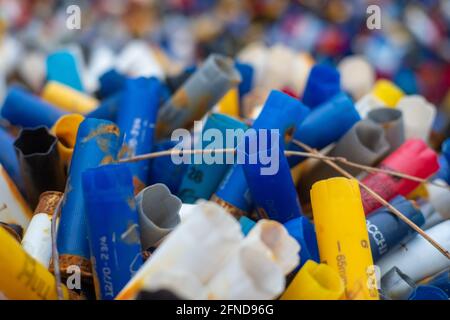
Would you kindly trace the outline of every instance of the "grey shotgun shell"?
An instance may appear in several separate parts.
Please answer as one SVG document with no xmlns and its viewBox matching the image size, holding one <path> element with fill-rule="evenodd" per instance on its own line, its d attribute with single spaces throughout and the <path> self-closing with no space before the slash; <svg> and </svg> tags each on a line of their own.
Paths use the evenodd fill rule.
<svg viewBox="0 0 450 320">
<path fill-rule="evenodd" d="M 372 110 L 368 114 L 368 119 L 372 120 L 372 121 L 381 125 L 384 130 L 386 139 L 389 143 L 391 147 L 389 151 L 394 151 L 404 143 L 405 139 L 405 132 L 404 128 L 403 115 L 402 111 L 397 109 L 384 107 Z"/>
<path fill-rule="evenodd" d="M 144 250 L 154 246 L 180 223 L 181 220 L 179 214 L 182 203 L 180 199 L 170 193 L 170 190 L 163 184 L 160 183 L 149 186 L 137 194 L 136 199 L 139 216 L 139 220 L 141 233 L 141 242 Z"/>
<path fill-rule="evenodd" d="M 176 128 L 189 128 L 195 120 L 199 120 L 233 87 L 238 85 L 241 81 L 241 77 L 239 72 L 234 66 L 233 60 L 222 55 L 216 54 L 211 54 L 197 71 L 187 79 L 185 83 L 175 93 L 160 109 L 158 114 L 157 129 L 157 135 L 160 137 L 168 137 Z"/>
<path fill-rule="evenodd" d="M 335 157 L 344 157 L 350 161 L 365 165 L 374 165 L 384 157 L 390 149 L 390 145 L 386 140 L 383 128 L 377 124 L 369 120 L 361 120 L 354 125 L 335 145 L 328 155 Z M 299 186 L 302 199 L 309 200 L 309 192 L 313 184 L 317 181 L 341 175 L 324 163 L 320 161 L 309 170 L 304 173 L 300 180 Z M 358 175 L 363 170 L 346 166 L 345 168 L 353 175 Z"/>
</svg>

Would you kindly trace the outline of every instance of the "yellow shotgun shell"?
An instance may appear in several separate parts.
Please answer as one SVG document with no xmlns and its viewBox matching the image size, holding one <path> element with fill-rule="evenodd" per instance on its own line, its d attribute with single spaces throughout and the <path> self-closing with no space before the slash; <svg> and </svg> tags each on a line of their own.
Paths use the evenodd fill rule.
<svg viewBox="0 0 450 320">
<path fill-rule="evenodd" d="M 9 299 L 18 300 L 57 300 L 56 282 L 54 276 L 42 265 L 25 252 L 19 243 L 4 229 L 0 228 L 0 286 L 0 293 Z M 64 299 L 69 299 L 69 294 L 67 288 L 63 285 L 63 291 Z"/>
<path fill-rule="evenodd" d="M 240 117 L 239 110 L 239 99 L 238 88 L 236 87 L 232 87 L 219 102 L 218 104 L 219 108 L 219 112 L 224 114 L 238 118 Z"/>
<path fill-rule="evenodd" d="M 63 84 L 59 83 L 55 81 L 49 81 L 45 86 L 43 90 L 41 95 L 42 99 L 56 106 L 65 111 L 78 113 L 85 114 L 90 112 L 97 108 L 99 104 L 98 100 Z"/>
<path fill-rule="evenodd" d="M 385 79 L 381 79 L 376 82 L 374 86 L 372 91 L 373 95 L 383 101 L 387 106 L 392 108 L 396 107 L 398 102 L 404 95 L 403 91 L 392 82 Z"/>
<path fill-rule="evenodd" d="M 345 292 L 344 299 L 375 300 L 379 299 L 370 246 L 359 186 L 356 180 L 338 177 L 316 182 L 313 186 L 311 192 L 311 201 L 321 263 L 325 263 L 337 271 L 345 286 Z"/>
<path fill-rule="evenodd" d="M 319 264 L 312 260 L 308 260 L 302 267 L 296 275 L 286 290 L 281 297 L 281 300 L 337 300 L 341 298 L 344 292 L 344 284 L 338 273 L 331 267 L 325 264 Z"/>
<path fill-rule="evenodd" d="M 77 114 L 68 114 L 60 117 L 56 123 L 52 126 L 51 133 L 55 135 L 58 139 L 57 147 L 62 161 L 67 166 L 69 165 L 73 152 L 74 147 L 75 145 L 78 128 L 80 124 L 84 119 L 83 115 Z"/>
</svg>

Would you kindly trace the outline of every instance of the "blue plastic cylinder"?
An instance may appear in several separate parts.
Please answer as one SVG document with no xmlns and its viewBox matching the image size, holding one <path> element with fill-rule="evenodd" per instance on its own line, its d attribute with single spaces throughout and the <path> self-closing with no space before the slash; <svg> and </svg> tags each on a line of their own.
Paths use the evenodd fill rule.
<svg viewBox="0 0 450 320">
<path fill-rule="evenodd" d="M 299 123 L 303 122 L 309 113 L 309 109 L 298 100 L 282 92 L 273 90 L 270 94 L 264 105 L 263 110 L 253 124 L 253 129 L 278 129 L 282 140 L 284 141 L 285 137 L 291 135 L 295 130 Z M 246 180 L 241 165 L 235 164 L 230 170 L 224 178 L 214 196 L 213 200 L 224 206 L 241 214 L 251 211 L 252 203 Z"/>
<path fill-rule="evenodd" d="M 179 164 L 175 164 L 172 160 L 170 156 L 165 156 L 152 159 L 150 164 L 149 185 L 152 185 L 158 183 L 162 183 L 168 187 L 172 194 L 177 194 L 188 165 L 183 163 Z M 168 150 L 176 146 L 177 142 L 169 140 L 164 140 L 157 143 L 153 146 L 152 152 L 156 152 Z"/>
<path fill-rule="evenodd" d="M 8 174 L 14 182 L 21 192 L 24 192 L 24 185 L 23 180 L 21 176 L 20 167 L 16 153 L 14 145 L 14 138 L 10 134 L 0 127 L 0 163 L 5 169 Z"/>
<path fill-rule="evenodd" d="M 252 128 L 257 129 L 279 129 L 281 137 L 283 140 L 287 134 L 292 134 L 300 123 L 307 119 L 307 118 L 310 113 L 310 109 L 303 104 L 297 99 L 290 96 L 280 91 L 273 90 L 269 95 L 260 114 L 254 122 Z"/>
<path fill-rule="evenodd" d="M 46 62 L 47 66 L 47 81 L 55 81 L 61 83 L 83 93 L 84 89 L 80 74 L 79 66 L 75 55 L 71 52 L 67 50 L 60 50 L 62 51 L 57 51 L 49 55 Z"/>
<path fill-rule="evenodd" d="M 56 121 L 63 115 L 67 113 L 50 104 L 42 100 L 38 97 L 19 86 L 15 85 L 10 87 L 3 105 L 1 109 L 1 115 L 11 123 L 11 124 L 19 126 L 32 128 L 40 126 L 44 126 L 51 128 Z"/>
<path fill-rule="evenodd" d="M 123 92 L 117 119 L 117 123 L 124 137 L 123 147 L 121 153 L 121 158 L 126 158 L 151 152 L 154 138 L 154 131 L 160 96 L 159 97 L 160 82 L 155 78 L 147 78 L 142 77 L 134 79 L 127 79 Z M 134 184 L 137 192 L 147 185 L 150 166 L 150 160 L 136 162 L 127 164 L 132 172 Z"/>
<path fill-rule="evenodd" d="M 97 108 L 86 115 L 86 118 L 94 118 L 108 120 L 112 121 L 116 121 L 118 112 L 120 105 L 122 97 L 122 92 L 120 91 L 103 100 Z"/>
<path fill-rule="evenodd" d="M 448 184 L 450 184 L 450 138 L 447 138 L 442 145 L 442 155 L 446 161 L 446 166 L 444 166 L 443 170 L 447 170 L 445 171 L 446 175 L 446 179 L 445 179 Z"/>
<path fill-rule="evenodd" d="M 299 123 L 294 135 L 294 139 L 302 142 L 316 149 L 321 149 L 334 142 L 340 139 L 357 121 L 361 120 L 359 113 L 356 110 L 354 104 L 349 96 L 345 93 L 341 92 L 314 109 L 306 118 L 303 122 Z M 288 161 L 291 167 L 306 159 L 301 157 L 295 157 L 289 157 Z M 292 142 L 291 142 L 287 149 L 295 151 L 305 151 Z"/>
<path fill-rule="evenodd" d="M 441 179 L 448 183 L 449 185 L 450 183 L 450 167 L 449 163 L 446 158 L 444 154 L 440 154 L 438 158 L 439 168 L 438 172 L 432 177 L 436 179 Z"/>
<path fill-rule="evenodd" d="M 312 260 L 318 263 L 320 262 L 319 254 L 315 230 L 313 224 L 309 221 L 307 217 L 301 216 L 302 217 L 295 218 L 284 223 L 284 226 L 290 235 L 291 236 L 296 239 L 300 247 L 299 255 L 300 259 L 300 265 L 296 268 L 301 268 L 307 260 Z"/>
<path fill-rule="evenodd" d="M 450 298 L 449 297 L 444 291 L 437 287 L 429 285 L 418 285 L 414 290 L 409 297 L 408 300 L 447 300 Z"/>
<path fill-rule="evenodd" d="M 272 134 L 268 133 L 266 137 L 258 136 L 253 132 L 249 132 L 245 137 L 245 144 L 238 146 L 238 153 L 244 153 L 245 162 L 242 166 L 250 192 L 258 214 L 262 218 L 275 220 L 282 223 L 301 216 L 302 212 L 299 201 L 284 151 L 283 143 L 280 143 L 280 139 L 279 134 Z"/>
<path fill-rule="evenodd" d="M 427 284 L 436 287 L 440 288 L 442 290 L 450 297 L 450 268 L 449 268 L 441 272 L 434 276 L 430 279 L 427 280 Z"/>
<path fill-rule="evenodd" d="M 330 99 L 341 91 L 340 80 L 340 75 L 336 68 L 330 65 L 326 64 L 315 64 L 311 70 L 307 80 L 303 95 L 302 102 L 309 107 L 313 109 Z"/>
<path fill-rule="evenodd" d="M 111 69 L 106 72 L 100 76 L 99 81 L 99 88 L 98 92 L 99 96 L 103 99 L 109 97 L 114 94 L 122 90 L 126 81 L 126 76 L 120 73 L 114 69 Z"/>
<path fill-rule="evenodd" d="M 238 62 L 236 62 L 235 65 L 236 69 L 239 71 L 242 80 L 238 87 L 239 95 L 240 99 L 241 98 L 251 91 L 253 86 L 254 68 L 249 64 Z"/>
<path fill-rule="evenodd" d="M 222 179 L 232 165 L 234 157 L 233 155 L 219 154 L 221 163 L 207 163 L 203 160 L 201 164 L 190 163 L 182 180 L 178 194 L 183 203 L 188 203 L 193 204 L 199 199 L 209 199 L 216 190 Z M 247 129 L 247 125 L 238 120 L 223 114 L 214 113 L 209 116 L 203 128 L 202 135 L 206 138 L 211 140 L 205 141 L 201 141 L 202 149 L 220 148 L 236 148 L 242 139 L 245 131 Z M 232 144 L 226 140 L 227 136 L 227 131 L 232 132 L 237 134 Z M 240 140 L 237 132 L 240 131 Z M 231 157 L 230 161 L 226 160 Z"/>
<path fill-rule="evenodd" d="M 86 211 L 91 258 L 97 299 L 112 300 L 127 283 L 143 263 L 138 215 L 134 195 L 133 181 L 131 172 L 125 164 L 112 164 L 86 170 L 82 175 L 85 207 Z"/>
<path fill-rule="evenodd" d="M 390 212 L 388 208 L 382 207 L 368 216 L 366 220 L 370 243 L 371 250 L 374 261 L 379 260 L 382 256 L 408 236 L 413 234 L 414 232 L 410 227 L 391 212 Z M 413 203 L 402 196 L 398 196 L 389 202 L 391 204 L 413 222 L 420 227 L 425 223 L 425 218 L 421 211 L 413 205 Z"/>
<path fill-rule="evenodd" d="M 89 260 L 90 255 L 86 224 L 86 219 L 82 183 L 82 174 L 85 170 L 114 162 L 117 158 L 117 154 L 119 150 L 122 139 L 118 128 L 113 122 L 91 118 L 87 118 L 80 125 L 77 134 L 76 142 L 70 166 L 68 179 L 65 190 L 65 199 L 61 209 L 61 215 L 58 229 L 57 242 L 62 267 L 64 267 L 64 263 L 75 256 L 75 260 L 84 263 Z"/>
</svg>

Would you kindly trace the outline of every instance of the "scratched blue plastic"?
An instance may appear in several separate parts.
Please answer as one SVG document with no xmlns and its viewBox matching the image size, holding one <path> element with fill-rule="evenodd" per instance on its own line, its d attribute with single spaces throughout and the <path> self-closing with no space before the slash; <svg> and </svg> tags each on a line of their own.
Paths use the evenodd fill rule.
<svg viewBox="0 0 450 320">
<path fill-rule="evenodd" d="M 128 167 L 124 164 L 112 164 L 86 170 L 82 175 L 84 198 L 88 224 L 88 232 L 97 298 L 104 300 L 112 300 L 127 283 L 143 263 L 139 226 L 139 220 L 134 197 L 132 175 Z"/>
<path fill-rule="evenodd" d="M 76 142 L 69 170 L 69 174 L 65 192 L 65 198 L 61 210 L 61 216 L 58 229 L 57 242 L 59 254 L 74 255 L 89 259 L 90 255 L 87 233 L 84 201 L 82 183 L 82 174 L 86 169 L 95 168 L 101 165 L 116 160 L 122 139 L 115 124 L 109 121 L 92 118 L 86 118 L 80 125 L 78 130 Z M 108 128 L 116 128 L 116 132 L 109 131 Z"/>
<path fill-rule="evenodd" d="M 264 105 L 263 110 L 253 124 L 253 129 L 278 129 L 281 137 L 284 142 L 284 137 L 288 134 L 293 132 L 298 125 L 303 122 L 309 113 L 309 109 L 298 100 L 292 97 L 279 91 L 274 90 L 270 94 Z M 252 201 L 246 180 L 241 165 L 235 164 L 230 170 L 224 178 L 216 192 L 216 196 L 243 211 L 248 212 L 252 206 Z"/>
<path fill-rule="evenodd" d="M 124 137 L 124 150 L 123 157 L 126 158 L 151 152 L 154 136 L 154 129 L 159 105 L 160 95 L 160 82 L 155 78 L 147 78 L 141 77 L 134 79 L 127 79 L 121 100 L 117 119 L 117 123 Z M 136 162 L 127 164 L 130 168 L 134 178 L 139 180 L 142 184 L 146 185 L 148 181 L 148 176 L 150 168 L 150 160 Z"/>
</svg>

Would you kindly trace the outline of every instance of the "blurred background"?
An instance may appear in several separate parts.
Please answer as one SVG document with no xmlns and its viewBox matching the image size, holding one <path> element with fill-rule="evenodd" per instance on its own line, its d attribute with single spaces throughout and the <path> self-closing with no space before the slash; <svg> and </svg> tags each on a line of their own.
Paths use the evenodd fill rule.
<svg viewBox="0 0 450 320">
<path fill-rule="evenodd" d="M 257 64 L 256 49 L 262 46 L 278 48 L 271 58 L 264 62 L 265 71 L 257 70 L 257 81 L 298 95 L 302 88 L 302 80 L 310 69 L 299 66 L 297 70 L 287 63 L 290 54 L 302 55 L 302 63 L 325 62 L 336 64 L 345 56 L 353 54 L 364 55 L 376 72 L 376 76 L 391 79 L 407 94 L 419 93 L 438 107 L 450 104 L 447 97 L 450 84 L 450 1 L 442 0 L 405 1 L 323 0 L 177 0 L 100 0 L 96 1 L 0 0 L 0 100 L 9 82 L 18 81 L 37 93 L 45 82 L 45 60 L 48 54 L 62 47 L 70 46 L 78 50 L 84 67 L 83 78 L 86 91 L 93 94 L 98 87 L 97 78 L 112 66 L 132 76 L 145 75 L 173 75 L 201 61 L 213 51 Z M 159 62 L 159 68 L 137 63 L 132 67 L 124 65 L 124 49 L 131 40 L 142 39 Z M 367 26 L 367 6 L 377 4 L 381 10 L 381 29 L 369 30 Z M 81 29 L 67 29 L 68 7 L 74 4 L 80 7 Z M 297 81 L 282 79 L 292 77 L 296 72 Z"/>
</svg>

